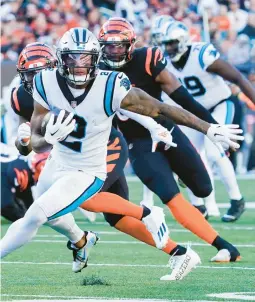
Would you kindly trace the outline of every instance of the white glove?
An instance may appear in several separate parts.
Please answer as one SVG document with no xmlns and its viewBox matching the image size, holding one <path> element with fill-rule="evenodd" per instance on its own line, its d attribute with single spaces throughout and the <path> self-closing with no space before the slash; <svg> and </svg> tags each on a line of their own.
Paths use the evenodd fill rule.
<svg viewBox="0 0 255 302">
<path fill-rule="evenodd" d="M 64 121 L 63 120 L 65 114 L 65 110 L 61 110 L 57 118 L 57 120 L 55 124 L 54 123 L 54 118 L 55 118 L 54 114 L 52 114 L 46 127 L 46 131 L 44 137 L 44 138 L 46 142 L 53 145 L 60 141 L 64 140 L 70 133 L 74 130 L 76 121 L 73 118 L 74 114 L 70 113 Z"/>
<path fill-rule="evenodd" d="M 173 138 L 171 134 L 174 128 L 174 126 L 169 132 L 166 128 L 159 124 L 157 124 L 157 126 L 153 128 L 149 129 L 150 131 L 153 142 L 153 150 L 158 142 L 162 142 L 166 144 L 165 149 L 166 150 L 167 150 L 171 147 L 177 147 L 177 143 L 176 145 L 173 141 Z M 153 151 L 155 151 L 154 149 Z"/>
<path fill-rule="evenodd" d="M 31 129 L 30 124 L 29 122 L 25 122 L 27 123 L 22 123 L 18 128 L 18 134 L 17 138 L 19 142 L 22 146 L 28 146 L 30 142 L 31 133 Z"/>
<path fill-rule="evenodd" d="M 231 124 L 225 125 L 211 124 L 211 125 L 207 132 L 207 136 L 219 149 L 223 145 L 225 148 L 227 144 L 228 146 L 236 149 L 240 148 L 240 145 L 236 142 L 234 141 L 240 141 L 244 140 L 244 137 L 240 134 L 244 133 L 242 129 L 239 129 L 239 125 Z"/>
</svg>

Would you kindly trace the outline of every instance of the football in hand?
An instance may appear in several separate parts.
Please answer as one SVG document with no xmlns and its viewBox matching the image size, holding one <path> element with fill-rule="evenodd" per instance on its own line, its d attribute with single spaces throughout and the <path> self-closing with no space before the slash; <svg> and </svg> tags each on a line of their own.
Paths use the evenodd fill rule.
<svg viewBox="0 0 255 302">
<path fill-rule="evenodd" d="M 52 112 L 48 112 L 44 117 L 41 125 L 41 134 L 44 136 L 46 132 L 46 128 L 51 116 Z M 63 119 L 62 122 L 67 118 L 70 113 L 71 112 L 65 111 L 65 114 Z M 59 115 L 55 114 L 54 119 L 54 124 L 56 123 L 58 116 Z M 72 120 L 71 121 L 72 123 Z"/>
</svg>

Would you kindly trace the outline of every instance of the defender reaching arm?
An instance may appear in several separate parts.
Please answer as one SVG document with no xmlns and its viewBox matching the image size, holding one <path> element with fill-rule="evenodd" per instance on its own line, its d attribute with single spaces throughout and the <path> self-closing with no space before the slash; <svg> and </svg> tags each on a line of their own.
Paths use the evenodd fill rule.
<svg viewBox="0 0 255 302">
<path fill-rule="evenodd" d="M 140 89 L 136 88 L 131 88 L 129 92 L 126 96 L 121 103 L 121 108 L 144 115 L 149 116 L 154 118 L 162 115 L 171 119 L 178 124 L 186 126 L 194 129 L 205 134 L 215 143 L 220 142 L 227 143 L 231 147 L 235 148 L 239 148 L 241 146 L 232 140 L 243 140 L 243 137 L 237 134 L 243 133 L 241 129 L 235 129 L 240 126 L 232 125 L 211 125 L 192 114 L 183 109 L 168 105 L 160 102 L 149 95 L 145 92 Z"/>
</svg>

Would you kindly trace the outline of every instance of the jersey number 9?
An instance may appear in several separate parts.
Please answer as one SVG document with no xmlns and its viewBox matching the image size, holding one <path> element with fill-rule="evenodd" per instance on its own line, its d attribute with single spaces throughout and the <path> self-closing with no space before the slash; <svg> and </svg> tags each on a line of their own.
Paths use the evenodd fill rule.
<svg viewBox="0 0 255 302">
<path fill-rule="evenodd" d="M 194 76 L 189 76 L 191 77 L 185 77 L 183 80 L 184 84 L 186 88 L 194 98 L 195 97 L 201 96 L 205 94 L 206 90 L 199 79 L 200 78 L 198 78 Z"/>
</svg>

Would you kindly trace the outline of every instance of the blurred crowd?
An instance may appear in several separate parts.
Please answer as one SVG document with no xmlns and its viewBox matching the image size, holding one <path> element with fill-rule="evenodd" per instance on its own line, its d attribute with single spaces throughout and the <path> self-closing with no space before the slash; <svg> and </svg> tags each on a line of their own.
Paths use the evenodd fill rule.
<svg viewBox="0 0 255 302">
<path fill-rule="evenodd" d="M 80 26 L 86 27 L 97 34 L 101 25 L 111 16 L 120 16 L 126 18 L 133 24 L 139 37 L 139 46 L 148 44 L 150 39 L 150 26 L 152 18 L 156 13 L 170 15 L 176 19 L 185 23 L 190 29 L 194 41 L 209 39 L 208 32 L 211 40 L 220 50 L 223 55 L 233 64 L 243 64 L 250 60 L 255 61 L 255 49 L 252 44 L 255 37 L 255 0 L 157 0 L 13 0 L 3 0 L 1 6 L 1 18 L 2 22 L 1 35 L 1 60 L 16 60 L 21 49 L 28 43 L 37 40 L 53 46 L 62 34 L 71 27 Z M 209 26 L 204 31 L 203 18 L 207 18 Z M 245 72 L 249 72 L 246 68 L 244 65 Z M 250 68 L 255 68 L 253 63 Z"/>
<path fill-rule="evenodd" d="M 170 15 L 176 19 L 183 22 L 189 27 L 193 41 L 211 41 L 218 49 L 224 58 L 234 65 L 255 84 L 255 0 L 2 0 L 1 7 L 1 18 L 2 22 L 1 33 L 1 61 L 16 61 L 20 52 L 25 45 L 35 41 L 39 41 L 51 45 L 55 45 L 59 37 L 69 28 L 80 26 L 88 28 L 97 35 L 102 24 L 111 17 L 116 16 L 124 17 L 132 23 L 135 28 L 139 40 L 137 47 L 150 44 L 150 26 L 154 15 Z M 246 127 L 249 128 L 249 123 L 254 124 L 254 113 L 246 118 Z M 248 115 L 255 107 L 242 96 L 240 98 L 246 103 L 251 110 Z M 233 91 L 238 94 L 238 89 L 233 86 Z"/>
</svg>

